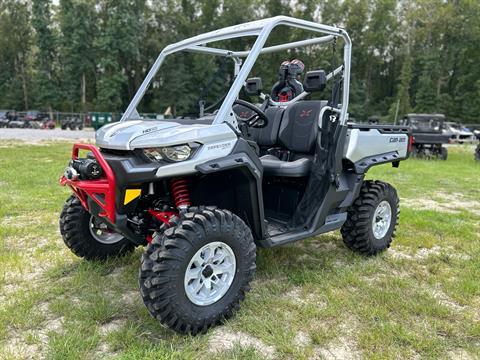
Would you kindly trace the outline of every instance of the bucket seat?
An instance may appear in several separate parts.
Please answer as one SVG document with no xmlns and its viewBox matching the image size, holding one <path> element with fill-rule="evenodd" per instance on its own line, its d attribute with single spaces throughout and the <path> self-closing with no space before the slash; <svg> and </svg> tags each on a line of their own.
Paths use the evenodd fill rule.
<svg viewBox="0 0 480 360">
<path fill-rule="evenodd" d="M 287 160 L 283 160 L 273 155 L 265 155 L 260 158 L 264 169 L 264 175 L 291 177 L 300 177 L 307 176 L 310 171 L 313 159 L 313 155 L 315 150 L 315 142 L 319 133 L 318 120 L 320 114 L 321 108 L 327 105 L 327 101 L 300 101 L 290 105 L 285 109 L 279 130 L 278 140 L 280 145 L 288 152 Z"/>
<path fill-rule="evenodd" d="M 265 110 L 265 114 L 268 119 L 268 124 L 263 128 L 253 128 L 249 129 L 250 135 L 251 140 L 255 141 L 262 150 L 274 146 L 278 144 L 278 138 L 280 126 L 283 115 L 285 109 L 281 107 L 269 107 Z M 233 109 L 237 116 L 242 118 L 247 119 L 255 113 L 253 111 L 241 105 L 234 105 Z"/>
</svg>

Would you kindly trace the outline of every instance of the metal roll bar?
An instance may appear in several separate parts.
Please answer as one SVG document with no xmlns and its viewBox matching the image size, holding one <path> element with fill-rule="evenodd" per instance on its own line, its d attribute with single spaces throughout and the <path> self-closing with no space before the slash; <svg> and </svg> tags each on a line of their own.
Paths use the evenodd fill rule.
<svg viewBox="0 0 480 360">
<path fill-rule="evenodd" d="M 259 55 L 294 48 L 326 43 L 340 36 L 344 41 L 343 54 L 343 64 L 339 71 L 343 71 L 343 92 L 340 113 L 340 124 L 346 124 L 349 96 L 350 70 L 351 56 L 351 41 L 346 31 L 339 28 L 284 16 L 270 18 L 233 26 L 206 33 L 169 45 L 163 49 L 149 71 L 123 115 L 120 121 L 125 121 L 129 119 L 136 113 L 136 109 L 151 82 L 161 66 L 166 56 L 181 51 L 187 51 L 235 58 L 237 75 L 212 123 L 219 124 L 226 121 L 232 123 L 231 111 L 233 103 L 237 97 Z M 264 46 L 268 37 L 274 28 L 281 25 L 326 34 L 326 36 L 267 47 Z M 214 42 L 248 36 L 257 36 L 251 50 L 237 52 L 226 49 L 207 47 L 206 44 Z M 245 58 L 242 66 L 239 65 L 239 58 Z M 336 75 L 337 68 L 332 76 Z"/>
</svg>

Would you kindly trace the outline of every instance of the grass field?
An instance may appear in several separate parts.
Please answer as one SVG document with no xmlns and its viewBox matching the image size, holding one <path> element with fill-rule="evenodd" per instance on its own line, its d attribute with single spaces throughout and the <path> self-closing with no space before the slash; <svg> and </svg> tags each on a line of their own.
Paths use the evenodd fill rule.
<svg viewBox="0 0 480 360">
<path fill-rule="evenodd" d="M 374 258 L 366 258 L 352 253 L 344 247 L 338 231 L 279 248 L 258 250 L 257 274 L 250 293 L 237 315 L 225 325 L 198 337 L 183 337 L 163 328 L 147 313 L 137 290 L 137 275 L 141 248 L 128 257 L 104 263 L 89 263 L 76 258 L 64 245 L 58 231 L 58 214 L 69 192 L 58 185 L 58 178 L 68 160 L 71 146 L 67 143 L 35 144 L 0 142 L 0 358 L 94 359 L 99 358 L 143 359 L 207 359 L 214 356 L 224 359 L 280 359 L 433 358 L 472 359 L 480 357 L 480 165 L 474 162 L 472 147 L 451 147 L 448 161 L 409 160 L 396 169 L 386 166 L 377 167 L 369 173 L 369 177 L 388 181 L 396 187 L 402 200 L 399 232 L 390 250 Z"/>
</svg>

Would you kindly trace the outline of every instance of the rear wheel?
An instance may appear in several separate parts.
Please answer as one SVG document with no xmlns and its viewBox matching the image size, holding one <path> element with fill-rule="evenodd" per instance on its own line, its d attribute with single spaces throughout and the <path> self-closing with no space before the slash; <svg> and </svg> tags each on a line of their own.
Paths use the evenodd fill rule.
<svg viewBox="0 0 480 360">
<path fill-rule="evenodd" d="M 375 255 L 381 251 L 389 247 L 395 235 L 396 228 L 400 211 L 399 208 L 399 199 L 395 189 L 389 184 L 379 181 L 365 181 L 358 197 L 348 211 L 347 220 L 341 230 L 342 236 L 345 244 L 351 249 L 366 255 Z"/>
<path fill-rule="evenodd" d="M 440 150 L 440 159 L 443 160 L 447 160 L 448 156 L 448 149 L 444 147 L 441 147 Z"/>
<path fill-rule="evenodd" d="M 66 202 L 60 216 L 59 226 L 65 244 L 74 254 L 87 260 L 103 260 L 111 257 L 124 255 L 134 249 L 134 244 L 120 234 L 111 229 L 108 225 L 90 214 L 81 204 L 77 197 L 72 195 Z"/>
<path fill-rule="evenodd" d="M 220 323 L 234 314 L 250 288 L 249 284 L 255 272 L 256 247 L 250 230 L 241 219 L 229 211 L 208 207 L 200 209 L 192 208 L 177 225 L 166 230 L 163 234 L 157 233 L 143 255 L 139 276 L 140 287 L 143 300 L 150 313 L 163 324 L 178 332 L 194 335 Z"/>
</svg>

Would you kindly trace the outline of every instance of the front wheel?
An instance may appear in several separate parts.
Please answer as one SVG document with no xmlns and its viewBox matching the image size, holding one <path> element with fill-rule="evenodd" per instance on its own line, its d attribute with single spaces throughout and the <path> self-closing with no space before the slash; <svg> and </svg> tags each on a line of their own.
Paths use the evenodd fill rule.
<svg viewBox="0 0 480 360">
<path fill-rule="evenodd" d="M 387 183 L 379 181 L 365 181 L 358 197 L 348 211 L 347 219 L 341 230 L 342 237 L 346 246 L 353 250 L 361 253 L 365 255 L 375 255 L 389 247 L 394 238 L 400 212 L 398 195 L 394 187 Z"/>
<path fill-rule="evenodd" d="M 135 245 L 120 234 L 111 229 L 106 223 L 98 219 L 89 213 L 81 204 L 79 200 L 76 196 L 72 195 L 66 202 L 60 216 L 59 224 L 61 234 L 66 245 L 74 254 L 87 260 L 104 260 L 110 257 L 121 256 L 134 250 Z"/>
<path fill-rule="evenodd" d="M 148 245 L 142 258 L 139 276 L 140 288 L 143 300 L 150 313 L 164 325 L 180 333 L 194 335 L 222 322 L 233 315 L 240 305 L 250 288 L 249 284 L 255 272 L 256 249 L 250 229 L 239 217 L 227 210 L 205 207 L 207 208 L 192 208 L 176 226 L 168 229 L 162 234 L 158 233 L 154 235 L 152 243 Z"/>
</svg>

